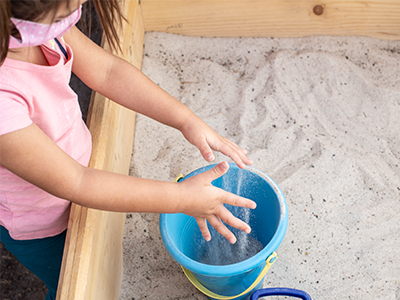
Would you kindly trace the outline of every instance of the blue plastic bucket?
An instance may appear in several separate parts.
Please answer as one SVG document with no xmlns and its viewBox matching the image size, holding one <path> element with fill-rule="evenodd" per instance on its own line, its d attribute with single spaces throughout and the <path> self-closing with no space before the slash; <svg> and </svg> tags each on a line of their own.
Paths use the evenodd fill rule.
<svg viewBox="0 0 400 300">
<path fill-rule="evenodd" d="M 262 249 L 254 255 L 240 262 L 223 265 L 214 265 L 201 262 L 202 248 L 205 242 L 194 218 L 183 214 L 160 214 L 160 231 L 163 242 L 170 255 L 181 265 L 189 279 L 196 287 L 212 299 L 248 299 L 255 290 L 260 288 L 266 272 L 276 257 L 274 253 L 281 243 L 285 235 L 288 223 L 287 205 L 282 192 L 275 182 L 265 174 L 253 168 L 240 169 L 235 164 L 231 164 L 228 172 L 212 182 L 213 185 L 238 195 L 251 199 L 257 203 L 257 208 L 253 210 L 227 206 L 236 216 L 239 210 L 250 210 L 249 224 L 252 228 L 251 237 L 261 243 Z M 192 172 L 181 180 L 187 179 L 210 169 L 216 165 L 210 165 Z M 220 235 L 209 226 L 213 240 Z M 235 234 L 239 234 L 237 230 L 228 226 Z M 241 242 L 239 238 L 237 244 Z"/>
</svg>

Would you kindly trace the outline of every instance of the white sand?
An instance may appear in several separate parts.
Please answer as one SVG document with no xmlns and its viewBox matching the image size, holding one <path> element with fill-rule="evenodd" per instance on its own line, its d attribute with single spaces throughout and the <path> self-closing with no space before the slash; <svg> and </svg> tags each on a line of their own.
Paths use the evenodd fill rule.
<svg viewBox="0 0 400 300">
<path fill-rule="evenodd" d="M 189 107 L 222 135 L 231 139 L 247 150 L 254 161 L 254 167 L 269 175 L 282 189 L 287 201 L 289 213 L 289 226 L 284 240 L 278 250 L 278 260 L 271 268 L 264 281 L 264 287 L 289 287 L 305 290 L 315 299 L 400 299 L 400 167 L 400 41 L 385 41 L 361 37 L 314 37 L 290 39 L 224 39 L 188 37 L 156 33 L 146 34 L 143 72 L 162 87 Z M 180 268 L 163 247 L 158 228 L 158 215 L 144 214 L 129 214 L 126 222 L 124 252 L 124 273 L 121 299 L 206 299 L 184 276 Z M 179 173 L 186 174 L 206 164 L 197 149 L 184 140 L 180 133 L 142 116 L 138 116 L 131 175 L 160 180 L 173 181 Z M 217 156 L 216 162 L 222 161 L 223 157 Z"/>
</svg>

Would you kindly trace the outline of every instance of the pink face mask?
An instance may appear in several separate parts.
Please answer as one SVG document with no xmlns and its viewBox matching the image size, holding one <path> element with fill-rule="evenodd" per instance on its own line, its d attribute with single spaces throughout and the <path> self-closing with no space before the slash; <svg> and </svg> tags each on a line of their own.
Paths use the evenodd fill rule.
<svg viewBox="0 0 400 300">
<path fill-rule="evenodd" d="M 54 23 L 50 24 L 43 24 L 19 19 L 11 18 L 11 20 L 19 31 L 22 41 L 14 37 L 10 36 L 10 40 L 9 49 L 24 47 L 28 47 L 41 45 L 57 37 L 61 36 L 70 30 L 79 20 L 81 16 L 81 6 L 70 15 L 64 19 Z"/>
</svg>

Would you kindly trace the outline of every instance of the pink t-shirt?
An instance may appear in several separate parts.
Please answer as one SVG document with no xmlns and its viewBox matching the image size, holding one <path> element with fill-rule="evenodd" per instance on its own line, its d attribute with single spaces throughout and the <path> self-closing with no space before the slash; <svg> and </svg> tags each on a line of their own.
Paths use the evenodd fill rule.
<svg viewBox="0 0 400 300">
<path fill-rule="evenodd" d="M 69 86 L 73 56 L 70 46 L 62 43 L 69 54 L 67 59 L 53 40 L 40 47 L 41 48 L 50 66 L 42 66 L 10 59 L 6 59 L 4 63 L 0 68 L 0 136 L 26 127 L 34 123 L 69 155 L 83 165 L 88 165 L 91 152 L 91 136 L 82 118 L 77 96 Z M 20 178 L 0 165 L 0 224 L 8 230 L 12 238 L 19 240 L 42 238 L 57 235 L 67 228 L 70 206 L 70 202 L 53 196 Z"/>
</svg>

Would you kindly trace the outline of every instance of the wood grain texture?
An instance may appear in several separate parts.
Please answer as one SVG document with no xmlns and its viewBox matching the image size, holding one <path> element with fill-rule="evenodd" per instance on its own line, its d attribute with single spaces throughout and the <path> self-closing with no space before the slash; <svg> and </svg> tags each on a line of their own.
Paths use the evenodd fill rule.
<svg viewBox="0 0 400 300">
<path fill-rule="evenodd" d="M 143 12 L 145 31 L 156 31 L 198 36 L 239 37 L 295 37 L 315 35 L 353 35 L 368 36 L 385 39 L 400 39 L 400 0 L 369 0 L 363 1 L 341 0 L 215 0 L 141 0 Z"/>
<path fill-rule="evenodd" d="M 58 300 L 118 299 L 122 278 L 122 243 L 125 220 L 125 214 L 94 210 L 72 204 L 66 243 L 57 297 Z M 93 149 L 89 167 L 128 175 L 129 170 L 134 134 L 135 113 L 124 108 L 99 94 L 93 93 L 87 123 L 92 135 Z M 140 8 L 137 1 L 125 1 L 124 6 L 124 12 L 130 22 L 123 29 L 120 34 L 123 52 L 123 57 L 139 68 L 141 67 L 144 31 Z M 103 47 L 109 49 L 108 44 Z"/>
</svg>

